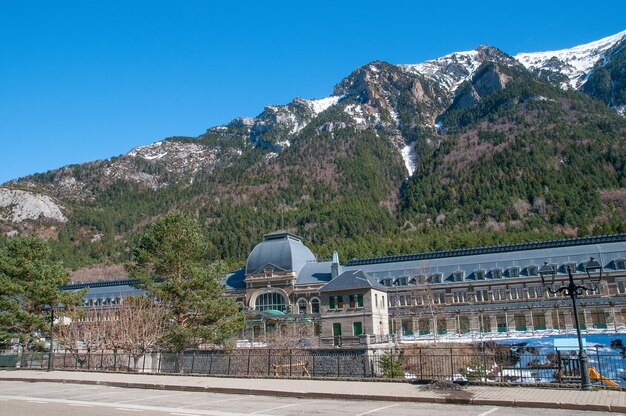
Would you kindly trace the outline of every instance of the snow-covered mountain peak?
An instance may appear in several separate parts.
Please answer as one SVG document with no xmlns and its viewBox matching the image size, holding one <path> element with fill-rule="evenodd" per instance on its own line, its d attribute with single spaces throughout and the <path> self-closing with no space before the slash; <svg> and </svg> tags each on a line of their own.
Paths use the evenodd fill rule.
<svg viewBox="0 0 626 416">
<path fill-rule="evenodd" d="M 480 57 L 480 53 L 477 49 L 472 51 L 455 52 L 436 59 L 423 62 L 419 64 L 407 64 L 398 66 L 408 72 L 419 74 L 427 78 L 436 82 L 446 88 L 448 91 L 453 92 L 460 84 L 471 76 L 481 64 Z"/>
<path fill-rule="evenodd" d="M 579 89 L 582 84 L 594 66 L 600 59 L 604 59 L 605 53 L 619 42 L 626 40 L 626 31 L 623 31 L 596 41 L 566 49 L 544 52 L 522 53 L 518 54 L 514 57 L 527 68 L 542 71 L 549 71 L 562 73 L 569 78 L 567 82 L 561 83 L 563 88 Z"/>
</svg>

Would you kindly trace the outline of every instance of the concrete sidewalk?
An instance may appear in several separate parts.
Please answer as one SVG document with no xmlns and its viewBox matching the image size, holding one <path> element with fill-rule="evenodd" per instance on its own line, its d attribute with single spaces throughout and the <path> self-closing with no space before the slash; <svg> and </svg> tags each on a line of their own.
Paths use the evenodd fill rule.
<svg viewBox="0 0 626 416">
<path fill-rule="evenodd" d="M 231 378 L 222 378 L 184 375 L 180 376 L 168 375 L 133 374 L 59 371 L 48 372 L 32 370 L 0 370 L 0 380 L 10 381 L 49 382 L 107 385 L 119 387 L 134 388 L 209 392 L 291 397 L 388 401 L 398 401 L 485 405 L 540 408 L 559 408 L 564 409 L 602 411 L 626 413 L 626 392 L 603 390 L 587 392 L 577 390 L 522 387 L 467 386 L 460 390 L 445 391 L 429 389 L 425 386 L 399 382 L 375 382 L 291 379 Z"/>
</svg>

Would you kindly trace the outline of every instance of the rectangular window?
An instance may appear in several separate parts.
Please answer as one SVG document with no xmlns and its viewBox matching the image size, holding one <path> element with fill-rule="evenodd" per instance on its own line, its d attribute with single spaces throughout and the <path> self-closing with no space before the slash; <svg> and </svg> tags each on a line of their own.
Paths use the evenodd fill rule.
<svg viewBox="0 0 626 416">
<path fill-rule="evenodd" d="M 334 296 L 330 296 L 329 299 L 329 309 L 336 309 L 336 305 L 335 298 Z"/>
<path fill-rule="evenodd" d="M 519 268 L 517 267 L 513 267 L 509 269 L 508 273 L 510 278 L 518 278 L 519 276 Z"/>
<path fill-rule="evenodd" d="M 506 299 L 506 289 L 493 289 L 492 292 L 493 300 L 495 301 L 502 300 Z"/>
<path fill-rule="evenodd" d="M 419 335 L 423 335 L 430 334 L 430 320 L 428 319 L 420 319 L 418 323 L 419 333 Z"/>
<path fill-rule="evenodd" d="M 349 308 L 353 309 L 356 308 L 356 296 L 354 295 L 349 295 Z"/>
<path fill-rule="evenodd" d="M 445 293 L 441 292 L 439 293 L 434 293 L 433 296 L 433 303 L 436 304 L 444 304 L 445 302 Z"/>
<path fill-rule="evenodd" d="M 446 334 L 447 332 L 447 323 L 445 318 L 440 318 L 442 319 L 437 319 L 437 333 L 440 334 Z"/>
<path fill-rule="evenodd" d="M 507 327 L 506 316 L 504 315 L 498 315 L 496 319 L 497 319 L 497 330 L 499 333 L 506 332 L 507 332 Z"/>
<path fill-rule="evenodd" d="M 440 273 L 436 273 L 430 276 L 430 282 L 436 284 L 437 284 L 441 283 L 442 279 L 442 275 Z"/>
<path fill-rule="evenodd" d="M 401 325 L 402 323 L 402 335 L 407 336 L 413 335 L 413 325 L 412 320 L 402 320 Z"/>
<path fill-rule="evenodd" d="M 353 322 L 353 334 L 354 336 L 358 336 L 362 334 L 362 323 L 360 322 Z"/>
<path fill-rule="evenodd" d="M 462 303 L 466 302 L 466 299 L 465 292 L 453 292 L 453 303 Z"/>
<path fill-rule="evenodd" d="M 374 307 L 377 308 L 379 307 L 378 302 L 378 296 L 379 295 L 375 294 L 375 298 Z"/>
<path fill-rule="evenodd" d="M 342 309 L 344 308 L 343 297 L 344 296 L 337 296 L 337 305 L 338 309 Z"/>
<path fill-rule="evenodd" d="M 556 310 L 552 312 L 553 329 L 560 330 L 564 330 L 565 328 L 565 316 L 563 311 L 560 311 Z"/>
<path fill-rule="evenodd" d="M 524 298 L 523 289 L 524 288 L 518 287 L 516 288 L 510 288 L 510 293 L 511 299 L 515 300 Z"/>
<path fill-rule="evenodd" d="M 607 321 L 606 312 L 602 310 L 592 310 L 591 313 L 592 323 L 594 328 L 601 329 L 606 329 L 607 327 Z"/>
<path fill-rule="evenodd" d="M 527 329 L 526 323 L 526 319 L 525 315 L 521 314 L 516 314 L 514 315 L 515 327 L 516 331 L 526 331 Z"/>
<path fill-rule="evenodd" d="M 533 321 L 534 329 L 537 330 L 545 330 L 546 328 L 545 314 L 543 313 L 536 313 L 534 314 L 533 315 Z"/>
<path fill-rule="evenodd" d="M 503 278 L 502 277 L 502 270 L 500 269 L 493 269 L 491 272 L 492 278 L 497 279 Z"/>
<path fill-rule="evenodd" d="M 617 292 L 621 294 L 625 294 L 626 292 L 626 281 L 617 281 L 616 284 L 617 288 Z"/>
<path fill-rule="evenodd" d="M 489 316 L 485 315 L 483 315 L 481 321 L 481 325 L 482 325 L 481 329 L 483 333 L 487 333 L 491 332 L 491 320 Z"/>
<path fill-rule="evenodd" d="M 362 294 L 358 294 L 357 297 L 357 307 L 362 308 L 364 305 L 363 296 Z"/>
<path fill-rule="evenodd" d="M 488 291 L 484 289 L 480 289 L 475 291 L 475 298 L 477 302 L 485 302 L 489 300 L 488 297 Z"/>
<path fill-rule="evenodd" d="M 462 282 L 463 280 L 463 273 L 462 271 L 458 271 L 453 273 L 453 280 L 456 282 Z"/>
<path fill-rule="evenodd" d="M 385 297 L 383 296 L 381 296 L 382 301 L 381 302 L 381 308 L 384 308 L 385 306 Z"/>
</svg>

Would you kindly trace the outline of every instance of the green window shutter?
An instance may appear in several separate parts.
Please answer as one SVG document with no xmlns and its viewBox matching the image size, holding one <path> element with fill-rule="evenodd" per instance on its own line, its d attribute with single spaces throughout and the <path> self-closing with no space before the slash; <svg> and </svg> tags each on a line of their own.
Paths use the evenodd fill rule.
<svg viewBox="0 0 626 416">
<path fill-rule="evenodd" d="M 334 296 L 330 296 L 332 297 L 329 297 L 329 308 L 332 309 L 336 309 L 335 301 L 335 297 Z"/>
<path fill-rule="evenodd" d="M 364 303 L 363 300 L 363 296 L 362 294 L 358 294 L 357 297 L 357 306 L 359 307 L 363 307 Z"/>
<path fill-rule="evenodd" d="M 362 334 L 362 323 L 360 322 L 353 322 L 353 328 L 354 336 L 358 336 Z"/>
</svg>

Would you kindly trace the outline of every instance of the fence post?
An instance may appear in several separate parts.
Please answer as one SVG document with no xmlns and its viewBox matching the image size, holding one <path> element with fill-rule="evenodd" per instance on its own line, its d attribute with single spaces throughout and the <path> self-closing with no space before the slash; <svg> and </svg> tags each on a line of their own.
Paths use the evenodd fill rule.
<svg viewBox="0 0 626 416">
<path fill-rule="evenodd" d="M 146 357 L 147 351 L 144 351 L 144 353 L 142 357 L 143 358 L 142 363 L 142 373 L 145 373 L 145 367 Z"/>
<path fill-rule="evenodd" d="M 228 362 L 227 371 L 227 375 L 231 375 L 230 374 L 231 363 L 232 353 L 229 353 L 228 356 Z"/>
<path fill-rule="evenodd" d="M 420 347 L 418 350 L 419 357 L 420 375 L 420 380 L 422 380 L 424 379 L 423 374 L 423 359 L 422 350 Z"/>
<path fill-rule="evenodd" d="M 67 349 L 64 350 L 63 361 L 63 369 L 67 368 L 66 367 L 66 361 Z"/>
<path fill-rule="evenodd" d="M 484 373 L 483 382 L 487 382 L 487 367 L 486 348 L 486 344 L 483 340 L 482 347 L 483 369 L 483 375 Z"/>
<path fill-rule="evenodd" d="M 340 363 L 339 359 L 340 355 L 338 353 L 337 358 L 337 378 L 341 377 L 340 376 Z"/>
<path fill-rule="evenodd" d="M 363 378 L 366 378 L 367 376 L 367 352 L 362 356 L 363 360 Z"/>
<path fill-rule="evenodd" d="M 289 377 L 292 377 L 292 355 L 293 351 L 291 350 L 289 350 Z"/>
<path fill-rule="evenodd" d="M 393 360 L 394 354 L 393 350 L 391 350 L 390 357 L 390 373 L 392 380 L 395 376 L 394 373 L 395 373 L 394 369 L 394 365 Z"/>
<path fill-rule="evenodd" d="M 312 376 L 315 377 L 315 359 L 316 355 L 315 352 L 313 352 L 312 357 Z"/>
<path fill-rule="evenodd" d="M 267 370 L 267 375 L 270 376 L 271 372 L 270 374 L 271 357 L 271 349 L 268 349 L 268 353 Z"/>
<path fill-rule="evenodd" d="M 251 349 L 248 349 L 248 353 L 247 368 L 247 375 L 250 375 L 250 370 L 251 354 Z"/>
<path fill-rule="evenodd" d="M 598 346 L 596 344 L 595 348 L 596 350 L 597 364 L 598 366 L 597 371 L 600 375 L 604 374 L 602 372 L 602 368 L 600 359 Z"/>
<path fill-rule="evenodd" d="M 190 373 L 194 374 L 193 373 L 195 361 L 196 352 L 194 349 L 192 356 L 192 360 Z"/>
<path fill-rule="evenodd" d="M 209 357 L 210 357 L 209 370 L 208 374 L 212 375 L 212 370 L 213 356 L 214 352 L 212 351 L 211 351 Z"/>
<path fill-rule="evenodd" d="M 454 362 L 453 353 L 453 349 L 451 348 L 449 349 L 450 355 L 450 373 L 451 377 L 450 380 L 453 381 L 454 381 L 454 369 L 453 360 Z"/>
</svg>

